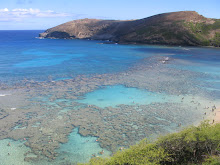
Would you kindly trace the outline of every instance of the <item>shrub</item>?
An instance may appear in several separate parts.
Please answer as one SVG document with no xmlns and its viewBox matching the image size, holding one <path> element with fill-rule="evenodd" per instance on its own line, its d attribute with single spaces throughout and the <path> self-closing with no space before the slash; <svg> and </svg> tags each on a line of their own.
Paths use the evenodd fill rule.
<svg viewBox="0 0 220 165">
<path fill-rule="evenodd" d="M 146 139 L 142 140 L 140 143 L 133 146 L 123 151 L 119 151 L 115 153 L 112 157 L 108 158 L 92 158 L 87 165 L 160 165 L 158 164 L 167 165 L 195 164 L 212 165 L 220 165 L 220 156 L 219 158 L 220 150 L 220 124 L 210 125 L 207 120 L 197 127 L 193 126 L 185 129 L 179 133 L 175 133 L 159 138 L 156 142 L 148 143 Z"/>
<path fill-rule="evenodd" d="M 207 122 L 203 122 L 200 126 L 196 127 L 192 127 L 185 129 L 182 131 L 178 133 L 171 134 L 161 138 L 157 141 L 157 145 L 165 149 L 165 151 L 169 154 L 173 161 L 172 163 L 167 162 L 164 164 L 185 164 L 190 162 L 191 163 L 198 163 L 204 160 L 205 156 L 209 155 L 214 155 L 219 154 L 220 138 L 220 124 L 212 125 L 211 125 L 206 121 Z"/>
</svg>

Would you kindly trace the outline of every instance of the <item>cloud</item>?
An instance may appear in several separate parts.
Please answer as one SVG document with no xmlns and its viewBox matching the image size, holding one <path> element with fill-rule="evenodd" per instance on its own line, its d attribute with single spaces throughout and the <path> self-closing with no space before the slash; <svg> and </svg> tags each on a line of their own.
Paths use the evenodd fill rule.
<svg viewBox="0 0 220 165">
<path fill-rule="evenodd" d="M 0 9 L 0 12 L 6 12 L 10 11 L 6 8 L 2 9 Z"/>
<path fill-rule="evenodd" d="M 30 9 L 18 8 L 10 10 L 7 8 L 3 8 L 5 9 L 0 9 L 0 21 L 21 21 L 28 18 L 44 18 L 61 17 L 67 17 L 74 16 L 74 14 L 64 13 L 52 11 L 53 10 L 41 11 L 40 9 L 36 9 L 28 8 Z"/>
</svg>

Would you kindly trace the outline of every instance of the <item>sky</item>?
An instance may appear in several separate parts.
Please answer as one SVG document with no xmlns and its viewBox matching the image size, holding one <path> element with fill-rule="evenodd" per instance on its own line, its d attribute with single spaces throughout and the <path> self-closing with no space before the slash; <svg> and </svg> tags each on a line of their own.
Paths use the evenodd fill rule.
<svg viewBox="0 0 220 165">
<path fill-rule="evenodd" d="M 196 11 L 200 14 L 206 17 L 212 18 L 216 18 L 220 19 L 220 0 L 0 0 L 0 30 L 45 30 L 55 26 L 72 20 L 86 18 L 109 19 L 117 19 L 124 20 L 135 19 L 139 19 L 162 13 L 180 11 L 191 10 Z"/>
</svg>

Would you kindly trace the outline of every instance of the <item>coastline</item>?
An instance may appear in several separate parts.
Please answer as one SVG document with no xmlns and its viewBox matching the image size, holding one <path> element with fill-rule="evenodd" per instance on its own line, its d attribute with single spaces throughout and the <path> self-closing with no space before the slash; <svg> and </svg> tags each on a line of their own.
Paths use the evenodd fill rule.
<svg viewBox="0 0 220 165">
<path fill-rule="evenodd" d="M 213 121 L 214 119 L 214 123 L 220 123 L 220 108 L 217 108 L 214 112 L 214 116 L 215 114 Z"/>
<path fill-rule="evenodd" d="M 36 38 L 43 39 L 62 39 L 66 40 L 64 39 L 71 40 L 87 40 L 102 41 L 102 44 L 112 44 L 129 45 L 142 45 L 159 46 L 176 47 L 191 47 L 208 48 L 215 48 L 220 49 L 220 47 L 212 46 L 197 45 L 181 44 L 183 45 L 179 44 L 171 44 L 155 43 L 151 43 L 135 42 L 120 42 L 119 40 L 119 42 L 108 40 L 97 39 L 87 38 L 64 38 L 48 37 L 38 37 Z"/>
<path fill-rule="evenodd" d="M 211 123 L 217 110 L 213 112 L 211 108 L 215 105 L 220 108 L 219 102 L 213 94 L 213 98 L 209 94 L 197 87 L 193 77 L 201 75 L 194 72 L 170 68 L 166 65 L 172 64 L 172 57 L 168 58 L 169 53 L 173 54 L 173 49 L 171 52 L 161 49 L 165 56 L 161 56 L 155 52 L 156 57 L 146 57 L 136 62 L 124 70 L 113 73 L 103 73 L 95 72 L 95 75 L 87 76 L 81 75 L 77 76 L 73 75 L 68 76 L 69 70 L 62 75 L 61 79 L 56 79 L 56 75 L 47 78 L 43 81 L 37 76 L 31 76 L 32 79 L 25 79 L 8 87 L 2 86 L 1 100 L 0 100 L 2 111 L 0 110 L 4 118 L 0 125 L 4 131 L 2 136 L 11 137 L 16 140 L 21 139 L 25 139 L 25 145 L 31 149 L 32 153 L 28 155 L 26 160 L 36 159 L 30 155 L 35 152 L 42 151 L 41 155 L 46 157 L 52 161 L 58 156 L 53 150 L 62 143 L 67 143 L 65 146 L 76 148 L 75 144 L 68 145 L 68 141 L 73 129 L 77 126 L 84 128 L 75 132 L 86 137 L 93 136 L 99 138 L 88 141 L 82 141 L 82 146 L 92 143 L 99 143 L 105 148 L 109 146 L 113 149 L 119 146 L 121 147 L 135 143 L 150 134 L 159 134 L 159 136 L 173 130 L 177 130 L 181 129 L 187 125 L 209 117 Z M 62 46 L 61 52 L 63 57 L 69 57 L 72 52 L 75 57 L 75 52 L 83 53 L 84 51 L 73 49 L 80 46 L 73 47 L 72 43 L 66 47 L 59 41 L 57 45 L 53 41 L 50 48 L 49 40 L 48 47 L 42 52 L 37 49 L 32 51 L 31 46 L 27 44 L 27 54 L 35 53 L 40 55 L 49 56 L 45 59 L 49 64 L 53 63 L 50 56 L 60 55 L 54 47 Z M 115 62 L 119 61 L 122 65 L 122 59 L 129 49 L 117 49 L 118 46 L 103 46 L 105 51 L 109 49 L 110 55 Z M 132 92 L 134 88 L 148 89 L 149 96 L 146 100 L 151 102 L 155 100 L 156 103 L 139 105 L 137 100 L 141 93 L 136 91 Z M 120 101 L 123 105 L 112 107 L 102 108 L 98 105 L 94 105 L 93 98 L 97 98 L 95 102 L 104 103 L 108 99 L 112 102 Z M 106 88 L 110 86 L 110 93 L 104 93 L 103 97 L 99 98 L 95 96 L 102 96 L 102 92 L 97 93 L 88 98 L 93 102 L 87 102 L 87 94 L 97 90 Z M 119 89 L 113 92 L 113 98 L 104 98 L 104 96 L 111 96 L 114 85 L 123 84 L 129 91 L 128 93 L 124 90 Z M 112 47 L 121 52 L 121 56 L 111 56 L 111 52 Z M 130 105 L 123 101 L 114 100 L 115 95 L 118 99 L 122 93 Z M 31 60 L 25 66 L 32 66 L 40 60 Z M 98 151 L 93 151 L 90 156 L 94 153 L 101 156 L 102 150 L 97 147 Z M 67 153 L 60 151 L 56 153 L 61 154 L 61 159 L 66 158 Z M 173 99 L 164 98 L 163 91 L 171 95 Z M 3 145 L 10 151 L 7 140 Z M 87 47 L 91 54 L 99 55 L 99 54 L 93 51 Z M 95 42 L 91 44 L 91 48 L 98 47 Z M 35 70 L 43 71 L 45 68 L 41 66 Z M 84 103 L 78 103 L 77 99 L 86 100 Z M 96 63 L 95 59 L 103 59 L 101 52 L 100 58 L 93 58 Z M 128 51 L 133 54 L 133 47 Z M 76 59 L 81 59 L 81 56 L 76 56 Z M 81 140 L 81 136 L 77 136 L 77 139 Z M 67 161 L 72 160 L 72 155 L 71 158 L 63 161 Z M 85 42 L 85 46 L 90 45 Z M 180 50 L 180 52 L 188 52 L 186 51 Z M 77 67 L 70 71 L 75 71 Z M 131 144 L 123 143 L 127 141 Z M 134 54 L 136 57 L 136 48 Z M 117 59 L 113 57 L 122 57 Z M 43 44 L 47 43 L 46 39 Z M 88 153 L 91 151 L 81 152 Z M 85 64 L 89 64 L 87 60 Z M 156 112 L 155 116 L 152 112 Z M 203 115 L 205 111 L 207 115 Z M 7 156 L 9 152 L 5 152 Z M 31 69 L 27 68 L 28 72 Z M 12 116 L 13 120 L 10 120 Z"/>
</svg>

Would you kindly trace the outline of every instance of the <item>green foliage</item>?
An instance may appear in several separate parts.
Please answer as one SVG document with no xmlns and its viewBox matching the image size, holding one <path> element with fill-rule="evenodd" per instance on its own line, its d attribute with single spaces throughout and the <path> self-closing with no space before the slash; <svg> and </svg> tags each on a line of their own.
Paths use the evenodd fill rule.
<svg viewBox="0 0 220 165">
<path fill-rule="evenodd" d="M 209 122 L 205 122 L 200 125 L 201 126 L 188 128 L 178 133 L 171 134 L 167 136 L 160 138 L 157 142 L 158 145 L 163 148 L 170 154 L 175 163 L 173 164 L 185 164 L 190 162 L 193 163 L 198 163 L 204 159 L 203 155 L 211 155 L 219 153 L 218 148 L 219 150 L 220 142 L 220 124 L 214 125 L 214 126 L 207 123 Z"/>
<path fill-rule="evenodd" d="M 99 158 L 92 158 L 88 164 L 86 165 L 159 165 L 161 161 L 165 161 L 163 160 L 169 161 L 169 155 L 165 152 L 163 148 L 159 147 L 155 144 L 151 143 L 147 143 L 146 139 L 143 139 L 139 144 L 132 146 L 129 148 L 123 151 L 119 151 L 115 153 L 113 157 L 104 159 L 97 157 Z"/>
<path fill-rule="evenodd" d="M 201 22 L 199 23 L 187 22 L 184 20 L 171 22 L 168 24 L 161 22 L 162 23 L 157 23 L 143 27 L 136 29 L 136 34 L 143 37 L 158 38 L 160 38 L 161 43 L 162 42 L 166 42 L 168 41 L 172 43 L 175 43 L 175 41 L 179 41 L 183 44 L 189 45 L 190 44 L 194 45 L 211 46 L 215 46 L 219 47 L 220 45 L 220 39 L 219 35 L 217 35 L 212 39 L 210 38 L 210 34 L 212 30 L 220 29 L 220 20 L 218 19 L 217 18 L 213 24 L 209 24 Z"/>
<path fill-rule="evenodd" d="M 220 47 L 220 33 L 216 33 L 214 38 L 213 39 L 213 45 L 217 47 Z"/>
<path fill-rule="evenodd" d="M 174 133 L 160 138 L 156 141 L 152 143 L 148 143 L 146 139 L 142 140 L 140 143 L 133 146 L 123 151 L 119 151 L 115 153 L 112 157 L 108 158 L 92 158 L 87 165 L 157 165 L 161 164 L 166 165 L 196 164 L 211 165 L 220 165 L 220 157 L 217 156 L 220 154 L 220 124 L 211 125 L 206 121 L 197 127 L 193 126 L 182 131 L 178 133 Z"/>
<path fill-rule="evenodd" d="M 214 24 L 211 25 L 213 30 L 220 29 L 220 19 L 216 19 Z"/>
<path fill-rule="evenodd" d="M 193 33 L 200 33 L 204 35 L 205 35 L 209 34 L 210 30 L 213 30 L 220 29 L 220 20 L 214 20 L 216 21 L 212 24 L 200 23 L 193 23 L 191 22 L 185 23 L 186 26 L 190 28 Z"/>
<path fill-rule="evenodd" d="M 144 27 L 137 30 L 136 33 L 139 35 L 143 35 L 143 34 L 147 36 L 148 35 L 150 35 L 155 32 L 154 27 L 152 26 L 148 26 L 150 27 Z"/>
<path fill-rule="evenodd" d="M 211 42 L 208 40 L 204 40 L 203 42 L 202 40 L 202 45 L 205 46 L 209 46 Z"/>
<path fill-rule="evenodd" d="M 105 158 L 98 157 L 97 157 L 90 159 L 90 161 L 89 162 L 84 164 L 82 163 L 83 164 L 79 163 L 77 164 L 79 165 L 103 165 L 107 164 L 107 163 L 109 159 L 107 158 L 103 159 Z"/>
<path fill-rule="evenodd" d="M 145 139 L 143 142 L 142 140 L 139 144 L 132 146 L 128 149 L 123 152 L 120 151 L 115 154 L 110 160 L 107 164 L 110 165 L 116 165 L 114 164 L 121 165 L 147 165 L 145 164 L 152 165 L 156 165 L 161 163 L 159 162 L 166 160 L 168 161 L 169 159 L 168 155 L 164 150 L 163 148 L 159 147 L 154 144 L 148 144 Z"/>
<path fill-rule="evenodd" d="M 199 23 L 186 22 L 182 23 L 183 25 L 189 29 L 197 40 L 201 42 L 199 43 L 204 46 L 209 46 L 211 45 L 219 47 L 220 45 L 220 38 L 217 34 L 211 41 L 209 37 L 210 32 L 214 30 L 220 29 L 220 20 L 218 19 L 217 18 L 213 24 Z"/>
<path fill-rule="evenodd" d="M 203 165 L 220 165 L 220 157 L 214 156 L 210 157 L 209 158 L 205 160 L 206 161 L 201 164 Z"/>
</svg>

